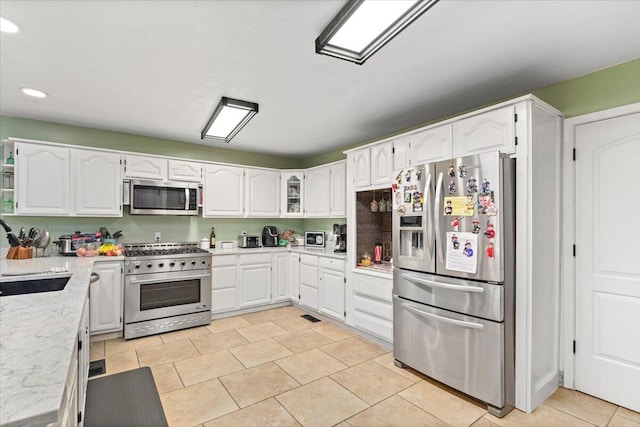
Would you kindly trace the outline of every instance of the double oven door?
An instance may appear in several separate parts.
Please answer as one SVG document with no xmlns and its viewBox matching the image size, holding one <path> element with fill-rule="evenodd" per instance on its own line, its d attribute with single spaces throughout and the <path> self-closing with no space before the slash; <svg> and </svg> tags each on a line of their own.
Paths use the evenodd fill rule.
<svg viewBox="0 0 640 427">
<path fill-rule="evenodd" d="M 132 275 L 127 275 L 125 279 L 125 323 L 129 324 L 139 322 L 206 311 L 211 310 L 211 276 L 210 269 L 199 270 L 155 273 Z"/>
</svg>

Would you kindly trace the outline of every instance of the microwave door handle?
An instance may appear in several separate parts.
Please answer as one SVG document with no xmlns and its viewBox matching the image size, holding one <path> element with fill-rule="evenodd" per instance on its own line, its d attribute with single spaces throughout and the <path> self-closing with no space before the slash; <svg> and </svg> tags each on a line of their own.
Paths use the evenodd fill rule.
<svg viewBox="0 0 640 427">
<path fill-rule="evenodd" d="M 158 283 L 160 282 L 184 280 L 199 279 L 205 278 L 211 276 L 208 274 L 198 274 L 200 275 L 186 276 L 181 276 L 175 280 L 169 279 L 162 279 L 157 277 L 154 279 L 136 280 L 138 279 L 129 279 L 129 284 L 133 285 L 137 285 L 151 283 Z"/>
<path fill-rule="evenodd" d="M 481 323 L 470 322 L 454 319 L 449 318 L 426 312 L 417 309 L 402 302 L 400 306 L 415 314 L 424 318 L 431 319 L 458 326 L 473 329 L 484 329 L 484 325 L 480 324 Z"/>
<path fill-rule="evenodd" d="M 484 289 L 480 287 L 474 286 L 458 285 L 438 282 L 430 280 L 420 278 L 405 274 L 403 274 L 402 278 L 408 281 L 416 284 L 430 287 L 448 289 L 458 291 L 477 293 L 483 293 Z"/>
<path fill-rule="evenodd" d="M 443 174 L 441 171 L 438 175 L 435 194 L 434 213 L 434 224 L 435 228 L 436 240 L 440 241 L 440 247 L 436 248 L 438 253 L 438 258 L 440 263 L 444 263 L 443 253 L 444 249 L 442 246 L 442 241 L 444 241 L 441 234 L 440 223 L 441 202 L 443 179 Z"/>
<path fill-rule="evenodd" d="M 185 189 L 185 204 L 184 209 L 185 211 L 189 210 L 190 193 L 190 189 L 191 188 L 187 187 Z"/>
<path fill-rule="evenodd" d="M 432 204 L 430 200 L 431 186 L 432 175 L 430 173 L 427 178 L 426 185 L 426 189 L 424 198 L 425 204 L 424 209 L 424 213 L 426 224 L 423 226 L 427 228 L 425 231 L 427 240 L 427 244 L 426 246 L 428 259 L 431 260 L 433 257 L 434 242 L 433 235 L 433 226 L 432 228 L 433 215 Z"/>
</svg>

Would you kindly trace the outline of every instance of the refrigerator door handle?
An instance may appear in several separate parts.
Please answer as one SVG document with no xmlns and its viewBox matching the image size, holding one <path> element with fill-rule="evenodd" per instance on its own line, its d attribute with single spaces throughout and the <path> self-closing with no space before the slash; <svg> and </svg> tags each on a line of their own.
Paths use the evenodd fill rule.
<svg viewBox="0 0 640 427">
<path fill-rule="evenodd" d="M 435 241 L 440 241 L 442 237 L 441 235 L 440 224 L 441 195 L 441 193 L 443 182 L 443 174 L 441 171 L 438 175 L 435 194 L 434 215 L 434 222 L 436 238 Z M 443 253 L 445 249 L 441 247 L 437 247 L 438 257 L 440 263 L 444 263 Z"/>
<path fill-rule="evenodd" d="M 402 278 L 416 284 L 421 285 L 425 285 L 430 287 L 434 287 L 453 290 L 466 292 L 479 293 L 483 293 L 484 289 L 480 287 L 473 286 L 457 285 L 445 283 L 437 282 L 408 275 L 404 274 L 403 273 Z"/>
<path fill-rule="evenodd" d="M 417 315 L 422 317 L 439 321 L 462 327 L 473 329 L 484 329 L 484 325 L 477 323 L 458 320 L 445 317 L 422 311 L 415 308 L 404 303 L 400 303 L 401 307 Z"/>
<path fill-rule="evenodd" d="M 426 245 L 428 260 L 433 260 L 433 251 L 435 245 L 433 235 L 433 217 L 435 212 L 433 210 L 433 205 L 430 201 L 432 175 L 429 174 L 426 181 L 425 201 L 426 207 L 425 206 L 426 223 L 426 227 L 427 245 Z"/>
</svg>

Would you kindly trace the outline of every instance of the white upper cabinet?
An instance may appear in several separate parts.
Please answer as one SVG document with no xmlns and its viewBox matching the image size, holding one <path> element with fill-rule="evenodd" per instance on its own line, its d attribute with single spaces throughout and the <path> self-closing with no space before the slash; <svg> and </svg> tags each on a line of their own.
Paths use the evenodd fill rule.
<svg viewBox="0 0 640 427">
<path fill-rule="evenodd" d="M 353 183 L 354 187 L 365 187 L 371 185 L 371 166 L 370 149 L 366 148 L 361 150 L 355 151 L 353 154 L 353 177 L 354 181 Z"/>
<path fill-rule="evenodd" d="M 70 214 L 70 148 L 15 142 L 15 178 L 16 214 L 21 215 L 65 216 Z"/>
<path fill-rule="evenodd" d="M 179 160 L 168 160 L 168 179 L 171 180 L 202 183 L 202 172 L 203 166 L 201 163 Z"/>
<path fill-rule="evenodd" d="M 131 178 L 150 179 L 165 180 L 167 177 L 167 159 L 145 156 L 129 155 L 125 155 L 125 178 Z"/>
<path fill-rule="evenodd" d="M 438 161 L 451 159 L 453 155 L 452 134 L 452 126 L 450 124 L 441 126 L 430 128 L 421 132 L 411 135 L 410 148 L 410 165 L 416 165 Z"/>
<path fill-rule="evenodd" d="M 330 193 L 330 165 L 312 168 L 307 170 L 306 187 L 307 190 L 306 201 L 307 210 L 305 214 L 309 217 L 330 217 L 330 204 L 331 200 Z"/>
<path fill-rule="evenodd" d="M 330 165 L 330 217 L 346 217 L 346 161 L 341 162 Z"/>
<path fill-rule="evenodd" d="M 393 169 L 396 170 L 402 169 L 408 167 L 410 164 L 410 145 L 411 135 L 400 137 L 393 141 Z"/>
<path fill-rule="evenodd" d="M 505 153 L 511 153 L 515 152 L 515 113 L 514 106 L 509 106 L 491 111 L 454 122 L 453 125 L 453 157 L 458 157 L 494 151 L 499 151 Z"/>
<path fill-rule="evenodd" d="M 390 186 L 393 178 L 393 141 L 389 141 L 371 147 L 371 185 L 385 185 Z"/>
<path fill-rule="evenodd" d="M 280 172 L 263 169 L 251 169 L 249 168 L 245 170 L 245 208 L 247 216 L 260 217 L 276 217 L 280 215 Z"/>
<path fill-rule="evenodd" d="M 122 216 L 122 191 L 121 156 L 115 153 L 96 151 L 71 149 L 71 177 L 73 207 L 71 213 L 80 216 Z"/>
<path fill-rule="evenodd" d="M 203 216 L 244 216 L 244 168 L 225 165 L 215 165 L 211 164 L 206 166 L 204 180 L 204 189 Z"/>
<path fill-rule="evenodd" d="M 297 170 L 293 171 L 281 171 L 281 215 L 287 217 L 302 217 L 304 214 L 304 197 L 305 193 L 304 180 L 304 170 Z"/>
</svg>

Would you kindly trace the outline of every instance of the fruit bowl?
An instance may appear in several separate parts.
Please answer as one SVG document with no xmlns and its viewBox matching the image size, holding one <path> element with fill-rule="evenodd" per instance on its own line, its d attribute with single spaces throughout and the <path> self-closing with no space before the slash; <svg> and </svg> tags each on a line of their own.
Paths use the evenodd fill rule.
<svg viewBox="0 0 640 427">
<path fill-rule="evenodd" d="M 106 242 L 101 245 L 98 250 L 99 255 L 106 256 L 120 256 L 124 254 L 124 251 L 121 245 L 117 245 L 113 242 Z"/>
<path fill-rule="evenodd" d="M 75 244 L 76 250 L 76 255 L 80 257 L 94 257 L 99 255 L 98 248 L 100 244 L 97 242 L 93 242 L 91 243 L 81 243 Z"/>
</svg>

